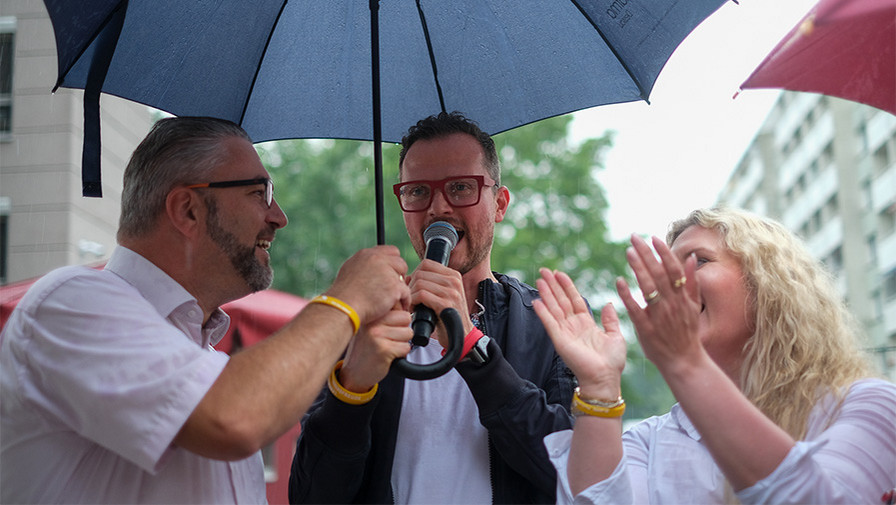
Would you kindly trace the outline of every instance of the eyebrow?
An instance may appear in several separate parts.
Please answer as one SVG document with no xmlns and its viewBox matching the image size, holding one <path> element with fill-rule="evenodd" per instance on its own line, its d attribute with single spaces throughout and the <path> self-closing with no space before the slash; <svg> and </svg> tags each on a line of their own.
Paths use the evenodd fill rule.
<svg viewBox="0 0 896 505">
<path fill-rule="evenodd" d="M 717 252 L 716 250 L 708 248 L 704 246 L 695 246 L 689 248 L 683 249 L 688 252 L 686 252 L 683 257 L 686 258 L 691 255 L 700 253 L 707 254 L 716 254 Z M 680 254 L 673 251 L 673 254 L 680 256 Z"/>
</svg>

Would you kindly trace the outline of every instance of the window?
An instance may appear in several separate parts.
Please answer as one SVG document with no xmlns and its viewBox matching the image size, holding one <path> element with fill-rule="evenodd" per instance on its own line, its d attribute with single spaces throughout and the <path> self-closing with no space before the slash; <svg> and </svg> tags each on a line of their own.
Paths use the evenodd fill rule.
<svg viewBox="0 0 896 505">
<path fill-rule="evenodd" d="M 821 215 L 823 223 L 826 223 L 835 218 L 839 213 L 839 209 L 837 197 L 837 194 L 833 194 L 825 204 L 821 210 Z"/>
<path fill-rule="evenodd" d="M 812 237 L 820 231 L 823 225 L 823 222 L 820 209 L 817 209 L 809 218 L 806 223 L 806 229 L 808 237 Z"/>
<path fill-rule="evenodd" d="M 867 241 L 870 258 L 871 265 L 878 265 L 878 256 L 877 237 L 876 233 L 871 233 L 868 237 Z"/>
<path fill-rule="evenodd" d="M 896 202 L 895 202 L 880 212 L 878 216 L 878 232 L 881 238 L 886 238 L 896 232 Z"/>
<path fill-rule="evenodd" d="M 8 276 L 8 259 L 9 245 L 8 238 L 10 205 L 10 199 L 7 197 L 0 197 L 0 285 L 6 284 Z"/>
<path fill-rule="evenodd" d="M 885 299 L 888 300 L 896 298 L 896 268 L 887 273 L 883 279 L 882 286 Z"/>
<path fill-rule="evenodd" d="M 7 137 L 11 134 L 12 128 L 12 95 L 13 73 L 15 22 L 15 18 L 9 17 L 0 17 L 0 139 Z"/>
<path fill-rule="evenodd" d="M 822 168 L 828 168 L 834 161 L 833 145 L 830 141 L 824 148 L 821 153 L 819 157 L 819 163 Z"/>
<path fill-rule="evenodd" d="M 819 168 L 818 159 L 816 158 L 811 161 L 808 167 L 807 172 L 812 180 L 816 179 L 819 173 Z"/>
<path fill-rule="evenodd" d="M 869 137 L 868 135 L 866 119 L 863 117 L 860 121 L 856 128 L 856 134 L 857 138 L 861 140 L 862 145 L 861 150 L 862 154 L 867 154 L 869 150 Z"/>
<path fill-rule="evenodd" d="M 874 176 L 879 176 L 886 172 L 889 166 L 890 162 L 887 149 L 887 144 L 885 143 L 874 152 L 872 157 L 873 171 Z"/>
<path fill-rule="evenodd" d="M 843 262 L 842 255 L 842 251 L 841 247 L 836 247 L 824 261 L 828 268 L 831 273 L 838 274 L 842 270 Z"/>
</svg>

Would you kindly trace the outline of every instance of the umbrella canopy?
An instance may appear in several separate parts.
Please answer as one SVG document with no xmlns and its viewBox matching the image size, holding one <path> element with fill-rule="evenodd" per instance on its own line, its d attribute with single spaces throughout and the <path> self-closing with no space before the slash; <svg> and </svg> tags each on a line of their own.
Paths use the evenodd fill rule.
<svg viewBox="0 0 896 505">
<path fill-rule="evenodd" d="M 896 114 L 896 0 L 821 0 L 804 18 L 772 51 L 740 87 L 743 88 L 777 88 L 826 94 L 860 102 Z"/>
<path fill-rule="evenodd" d="M 132 100 L 178 115 L 214 116 L 238 122 L 255 142 L 291 138 L 342 138 L 374 141 L 378 224 L 382 227 L 381 141 L 397 142 L 417 120 L 440 111 L 460 111 L 477 121 L 485 132 L 494 134 L 538 120 L 602 104 L 647 100 L 660 70 L 682 39 L 726 0 L 554 0 L 397 0 L 360 2 L 356 0 L 223 0 L 212 2 L 173 0 L 45 0 L 56 37 L 59 76 L 56 87 L 85 88 L 85 133 L 84 196 L 100 196 L 98 103 L 101 92 Z"/>
</svg>

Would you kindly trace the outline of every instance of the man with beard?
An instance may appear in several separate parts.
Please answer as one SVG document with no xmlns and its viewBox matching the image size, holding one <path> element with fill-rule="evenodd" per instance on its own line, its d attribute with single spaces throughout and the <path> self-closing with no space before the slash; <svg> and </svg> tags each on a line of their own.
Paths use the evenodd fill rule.
<svg viewBox="0 0 896 505">
<path fill-rule="evenodd" d="M 437 362 L 447 341 L 443 325 L 439 324 L 430 343 L 409 352 L 407 342 L 394 335 L 362 331 L 351 344 L 343 362 L 334 373 L 334 387 L 323 393 L 304 419 L 290 478 L 290 501 L 296 503 L 555 503 L 556 476 L 542 440 L 545 435 L 573 425 L 569 410 L 574 388 L 572 375 L 559 357 L 531 305 L 538 292 L 516 279 L 491 271 L 490 258 L 495 224 L 503 220 L 509 204 L 510 191 L 500 183 L 500 166 L 492 138 L 459 113 L 442 113 L 417 122 L 403 139 L 399 165 L 400 182 L 395 188 L 408 233 L 418 255 L 425 258 L 424 230 L 434 222 L 445 221 L 455 227 L 460 237 L 447 266 L 424 259 L 409 280 L 412 305 L 424 304 L 438 313 L 450 306 L 462 315 L 467 353 L 450 373 L 430 381 L 407 380 L 389 369 L 394 358 L 406 355 L 411 363 Z M 348 402 L 342 389 L 357 397 Z"/>
<path fill-rule="evenodd" d="M 226 332 L 229 320 L 220 305 L 267 287 L 273 279 L 268 251 L 276 234 L 288 221 L 273 197 L 273 185 L 246 133 L 234 123 L 210 118 L 172 118 L 159 121 L 133 154 L 125 172 L 117 247 L 103 271 L 80 266 L 60 268 L 37 281 L 18 305 L 0 338 L 0 439 L 0 496 L 2 503 L 263 503 L 266 499 L 261 449 L 297 423 L 319 392 L 335 362 L 359 327 L 375 326 L 377 332 L 401 340 L 410 339 L 409 290 L 402 278 L 407 266 L 394 247 L 383 246 L 360 251 L 344 264 L 331 287 L 267 340 L 230 357 L 211 348 Z"/>
</svg>

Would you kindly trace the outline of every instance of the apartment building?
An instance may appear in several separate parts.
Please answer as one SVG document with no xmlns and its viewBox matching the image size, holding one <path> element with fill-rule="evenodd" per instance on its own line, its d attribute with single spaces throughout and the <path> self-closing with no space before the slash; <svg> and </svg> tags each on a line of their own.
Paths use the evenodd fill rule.
<svg viewBox="0 0 896 505">
<path fill-rule="evenodd" d="M 866 331 L 869 339 L 868 345 L 878 363 L 891 379 L 896 379 L 896 116 L 865 105 L 817 94 L 783 92 L 720 193 L 719 201 L 775 218 L 806 240 L 810 249 L 836 276 L 840 290 Z"/>
<path fill-rule="evenodd" d="M 51 23 L 42 0 L 1 0 L 0 5 L 0 284 L 36 277 L 63 265 L 90 263 L 107 259 L 115 244 L 123 171 L 130 154 L 152 125 L 153 115 L 146 106 L 103 95 L 101 103 L 103 198 L 84 198 L 81 193 L 81 161 L 83 122 L 82 91 L 62 89 L 51 93 L 57 78 L 55 39 Z"/>
</svg>

